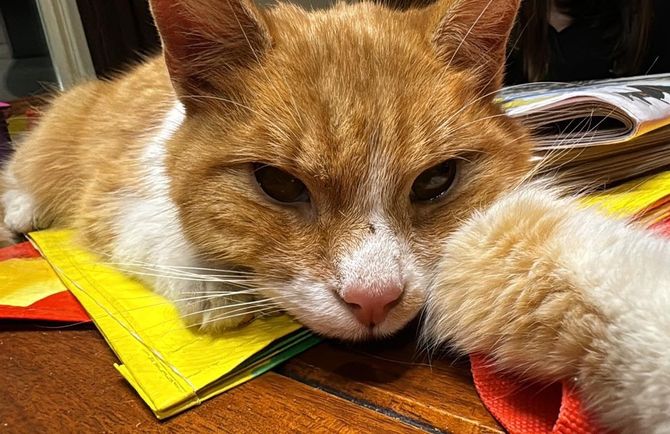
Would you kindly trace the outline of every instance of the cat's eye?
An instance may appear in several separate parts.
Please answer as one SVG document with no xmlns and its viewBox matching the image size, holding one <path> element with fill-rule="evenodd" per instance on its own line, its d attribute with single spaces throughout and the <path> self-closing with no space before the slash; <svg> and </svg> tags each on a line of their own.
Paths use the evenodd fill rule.
<svg viewBox="0 0 670 434">
<path fill-rule="evenodd" d="M 289 203 L 309 202 L 309 193 L 304 183 L 297 178 L 287 172 L 275 167 L 259 163 L 254 163 L 253 168 L 255 177 L 262 190 L 271 198 L 279 202 L 285 203 Z"/>
<path fill-rule="evenodd" d="M 443 196 L 450 188 L 455 180 L 457 169 L 457 164 L 455 160 L 448 160 L 426 170 L 417 177 L 412 186 L 411 193 L 411 199 L 416 202 L 424 202 L 433 201 Z"/>
</svg>

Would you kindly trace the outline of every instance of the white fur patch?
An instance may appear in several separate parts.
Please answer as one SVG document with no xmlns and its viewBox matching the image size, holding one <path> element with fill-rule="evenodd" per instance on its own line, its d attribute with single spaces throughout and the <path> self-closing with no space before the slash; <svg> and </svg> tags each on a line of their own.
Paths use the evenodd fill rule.
<svg viewBox="0 0 670 434">
<path fill-rule="evenodd" d="M 167 175 L 165 169 L 166 144 L 182 124 L 185 117 L 185 109 L 181 103 L 177 102 L 174 106 L 167 114 L 159 130 L 153 134 L 148 143 L 142 158 L 142 163 L 145 170 L 144 178 L 152 189 L 167 192 L 168 188 Z"/>
<path fill-rule="evenodd" d="M 133 262 L 144 262 L 152 265 L 167 266 L 194 266 L 194 254 L 192 248 L 184 237 L 176 206 L 169 196 L 169 181 L 165 168 L 166 144 L 184 120 L 184 110 L 179 102 L 168 113 L 157 133 L 151 137 L 141 158 L 140 167 L 145 171 L 141 175 L 141 191 L 129 191 L 119 199 L 120 210 L 115 231 L 117 235 L 114 252 L 115 260 Z M 178 291 L 172 284 L 156 279 L 154 286 L 157 292 L 170 298 L 178 297 Z"/>
<path fill-rule="evenodd" d="M 27 192 L 21 189 L 17 184 L 16 180 L 10 175 L 7 181 L 8 189 L 2 196 L 2 204 L 5 212 L 4 219 L 5 226 L 11 231 L 15 233 L 27 233 L 34 229 L 35 207 L 35 202 L 32 196 Z"/>
<path fill-rule="evenodd" d="M 392 285 L 403 286 L 403 273 L 401 269 L 401 252 L 400 243 L 397 237 L 382 218 L 372 217 L 369 224 L 374 228 L 359 244 L 349 251 L 341 253 L 337 264 L 342 288 L 346 291 L 347 287 L 358 286 L 368 287 L 373 290 Z"/>
<path fill-rule="evenodd" d="M 294 279 L 286 283 L 284 287 L 278 289 L 277 294 L 272 294 L 273 298 L 281 299 L 281 303 L 287 311 L 303 324 L 324 335 L 349 339 L 359 339 L 367 334 L 367 330 L 358 324 L 355 318 L 338 300 L 336 294 L 331 291 L 327 283 L 303 277 Z"/>
<path fill-rule="evenodd" d="M 231 297 L 216 296 L 206 297 L 207 294 L 216 294 L 228 289 L 226 283 L 198 278 L 198 267 L 207 266 L 199 261 L 193 247 L 184 235 L 176 204 L 170 198 L 169 179 L 165 169 L 166 145 L 183 121 L 185 116 L 183 106 L 177 102 L 172 110 L 168 112 L 159 130 L 150 137 L 139 165 L 143 171 L 139 191 L 126 191 L 119 199 L 119 213 L 115 227 L 116 238 L 113 254 L 114 260 L 123 263 L 145 267 L 139 277 L 151 285 L 154 291 L 173 301 L 179 310 L 185 322 L 207 330 L 214 330 L 233 326 L 250 319 L 250 315 L 243 313 L 232 314 L 223 310 L 226 306 L 239 300 L 246 300 L 245 296 Z M 184 278 L 187 274 L 196 275 L 191 278 Z"/>
</svg>

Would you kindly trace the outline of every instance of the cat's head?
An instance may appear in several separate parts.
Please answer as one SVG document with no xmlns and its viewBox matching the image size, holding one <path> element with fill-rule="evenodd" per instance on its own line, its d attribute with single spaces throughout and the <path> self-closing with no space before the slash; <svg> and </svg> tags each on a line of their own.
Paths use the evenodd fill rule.
<svg viewBox="0 0 670 434">
<path fill-rule="evenodd" d="M 151 0 L 163 41 L 167 66 L 180 99 L 186 108 L 186 119 L 170 144 L 168 160 L 173 192 L 187 235 L 209 261 L 250 271 L 261 295 L 272 299 L 307 326 L 322 334 L 348 339 L 379 337 L 395 332 L 415 316 L 424 303 L 426 285 L 440 257 L 445 237 L 463 220 L 526 175 L 531 145 L 525 131 L 503 114 L 492 99 L 502 80 L 506 45 L 519 0 L 445 0 L 423 9 L 396 11 L 371 3 L 339 4 L 327 11 L 309 12 L 284 3 L 263 11 L 242 0 Z"/>
</svg>

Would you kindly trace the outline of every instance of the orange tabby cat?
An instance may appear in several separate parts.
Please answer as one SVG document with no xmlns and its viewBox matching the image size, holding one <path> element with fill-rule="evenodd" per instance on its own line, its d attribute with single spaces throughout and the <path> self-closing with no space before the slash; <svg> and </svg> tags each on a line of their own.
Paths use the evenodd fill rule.
<svg viewBox="0 0 670 434">
<path fill-rule="evenodd" d="M 373 3 L 341 4 L 325 12 L 308 12 L 285 3 L 263 11 L 242 0 L 152 0 L 152 6 L 165 52 L 114 81 L 87 83 L 57 98 L 35 131 L 20 145 L 4 173 L 4 223 L 15 234 L 50 226 L 77 227 L 90 248 L 114 262 L 152 268 L 145 277 L 156 291 L 175 301 L 187 321 L 211 330 L 248 321 L 253 312 L 278 306 L 321 334 L 350 339 L 391 335 L 414 317 L 425 301 L 427 282 L 439 260 L 439 242 L 475 207 L 490 200 L 527 173 L 530 145 L 526 132 L 491 101 L 501 82 L 506 43 L 519 1 L 444 1 L 422 10 L 394 11 Z M 184 278 L 183 271 L 204 275 L 198 280 Z M 217 268 L 218 277 L 207 276 L 207 268 Z M 257 295 L 269 302 L 250 302 Z"/>
<path fill-rule="evenodd" d="M 155 290 L 175 302 L 186 320 L 208 331 L 229 327 L 280 307 L 320 334 L 348 339 L 378 338 L 395 332 L 415 316 L 428 297 L 427 333 L 436 343 L 449 339 L 458 349 L 490 353 L 499 365 L 547 380 L 573 379 L 605 424 L 634 431 L 669 431 L 670 375 L 667 309 L 668 261 L 648 269 L 643 265 L 653 257 L 669 258 L 667 243 L 581 209 L 573 202 L 536 187 L 514 188 L 529 175 L 531 142 L 525 130 L 503 114 L 492 98 L 501 83 L 506 44 L 520 0 L 442 0 L 426 8 L 399 12 L 370 3 L 337 6 L 325 12 L 308 12 L 284 3 L 263 11 L 244 0 L 152 0 L 152 8 L 163 42 L 163 54 L 113 81 L 87 83 L 59 97 L 4 170 L 2 201 L 5 227 L 14 234 L 51 226 L 75 227 L 92 250 L 138 272 Z M 602 251 L 607 265 L 620 269 L 612 282 L 598 261 Z M 641 285 L 645 299 L 635 303 L 636 281 Z M 628 246 L 645 261 L 626 260 Z"/>
</svg>

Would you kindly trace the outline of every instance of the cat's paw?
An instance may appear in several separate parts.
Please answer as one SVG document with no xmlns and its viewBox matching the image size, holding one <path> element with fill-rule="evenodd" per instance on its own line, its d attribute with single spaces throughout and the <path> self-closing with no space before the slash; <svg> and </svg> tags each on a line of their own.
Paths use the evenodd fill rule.
<svg viewBox="0 0 670 434">
<path fill-rule="evenodd" d="M 247 294 L 239 294 L 241 288 L 232 288 L 222 282 L 208 282 L 181 280 L 171 282 L 171 298 L 178 310 L 181 318 L 188 327 L 202 332 L 215 334 L 219 332 L 240 327 L 252 321 L 255 317 L 255 306 L 258 302 L 254 300 L 254 296 Z"/>
<path fill-rule="evenodd" d="M 482 212 L 475 215 L 446 240 L 443 259 L 438 266 L 430 289 L 426 310 L 425 332 L 428 340 L 436 344 L 449 341 L 461 351 L 483 353 L 495 357 L 503 367 L 526 369 L 543 374 L 554 374 L 565 365 L 552 364 L 549 355 L 558 351 L 580 353 L 581 340 L 562 339 L 564 333 L 571 330 L 576 318 L 588 318 L 588 308 L 581 303 L 579 292 L 564 274 L 562 265 L 557 259 L 561 251 L 558 233 L 571 213 L 579 209 L 576 203 L 559 199 L 550 191 L 528 189 L 510 193 Z"/>
<path fill-rule="evenodd" d="M 31 195 L 18 189 L 11 189 L 2 194 L 2 207 L 4 211 L 3 221 L 6 228 L 11 232 L 18 234 L 28 233 L 34 229 L 34 224 L 35 202 Z"/>
</svg>

